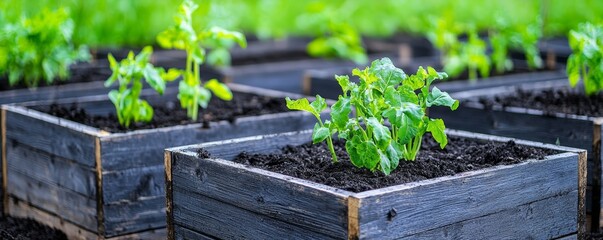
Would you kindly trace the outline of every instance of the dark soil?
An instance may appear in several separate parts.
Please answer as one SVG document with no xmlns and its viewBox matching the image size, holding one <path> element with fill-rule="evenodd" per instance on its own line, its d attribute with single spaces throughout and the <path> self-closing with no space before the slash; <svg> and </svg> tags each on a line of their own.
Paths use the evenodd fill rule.
<svg viewBox="0 0 603 240">
<path fill-rule="evenodd" d="M 461 138 L 450 138 L 447 147 L 442 150 L 439 145 L 428 135 L 424 140 L 419 154 L 416 161 L 401 161 L 397 169 L 387 176 L 377 171 L 373 173 L 369 170 L 356 168 L 351 163 L 345 149 L 345 143 L 341 141 L 335 141 L 335 150 L 340 162 L 335 164 L 331 163 L 331 156 L 325 143 L 317 144 L 308 143 L 300 146 L 288 146 L 282 149 L 282 153 L 272 154 L 249 154 L 244 152 L 235 157 L 235 162 L 241 163 L 299 178 L 354 192 L 359 192 L 401 184 L 455 174 L 462 172 L 480 169 L 498 165 L 506 165 L 515 164 L 528 159 L 543 159 L 546 155 L 554 154 L 555 150 L 541 149 L 517 145 L 514 141 L 504 143 L 484 142 Z"/>
<path fill-rule="evenodd" d="M 586 96 L 581 89 L 574 89 L 567 87 L 562 88 L 541 90 L 532 90 L 518 89 L 513 93 L 509 95 L 491 97 L 485 97 L 478 100 L 487 107 L 496 105 L 505 107 L 509 106 L 526 108 L 542 110 L 546 114 L 561 113 L 599 117 L 603 117 L 603 92 L 592 96 Z"/>
<path fill-rule="evenodd" d="M 153 105 L 154 111 L 153 121 L 146 123 L 134 123 L 127 129 L 119 125 L 117 117 L 113 114 L 102 116 L 89 114 L 75 103 L 70 105 L 63 105 L 53 104 L 49 106 L 37 106 L 32 108 L 55 116 L 73 121 L 104 130 L 110 132 L 125 132 L 133 130 L 158 128 L 170 126 L 196 123 L 187 117 L 186 110 L 182 109 L 179 102 L 168 102 L 161 105 Z M 209 122 L 215 122 L 225 120 L 232 122 L 239 117 L 259 115 L 289 111 L 287 107 L 284 99 L 234 92 L 232 101 L 224 101 L 217 98 L 213 97 L 207 109 L 199 108 L 199 119 L 195 122 L 205 123 L 204 127 L 209 127 Z"/>
<path fill-rule="evenodd" d="M 3 217 L 5 218 L 0 218 L 0 239 L 7 240 L 27 240 L 31 239 L 46 240 L 60 240 L 67 239 L 66 235 L 62 232 L 58 230 L 50 228 L 39 223 L 33 220 L 8 217 Z"/>
</svg>

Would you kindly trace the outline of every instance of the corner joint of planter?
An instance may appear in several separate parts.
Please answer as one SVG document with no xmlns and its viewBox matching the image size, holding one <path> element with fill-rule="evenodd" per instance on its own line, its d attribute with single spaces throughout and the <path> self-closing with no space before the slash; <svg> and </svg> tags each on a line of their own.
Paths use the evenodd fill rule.
<svg viewBox="0 0 603 240">
<path fill-rule="evenodd" d="M 359 222 L 359 209 L 361 204 L 361 200 L 358 198 L 354 196 L 350 196 L 347 198 L 348 212 L 348 239 L 351 240 L 359 239 L 360 235 Z"/>
</svg>

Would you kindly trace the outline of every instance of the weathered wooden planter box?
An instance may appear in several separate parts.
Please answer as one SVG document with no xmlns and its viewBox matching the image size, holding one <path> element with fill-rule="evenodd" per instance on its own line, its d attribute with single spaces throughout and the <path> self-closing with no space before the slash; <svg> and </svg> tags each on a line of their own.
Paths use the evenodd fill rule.
<svg viewBox="0 0 603 240">
<path fill-rule="evenodd" d="M 449 176 L 358 193 L 354 193 L 299 179 L 235 163 L 231 161 L 241 151 L 252 153 L 271 153 L 284 146 L 301 144 L 310 141 L 311 131 L 305 131 L 243 138 L 168 149 L 165 156 L 167 188 L 168 239 L 246 239 L 328 239 L 463 239 L 522 238 L 545 239 L 562 237 L 579 233 L 579 238 L 585 229 L 583 211 L 586 171 L 586 151 L 520 140 L 516 143 L 560 150 L 559 154 L 548 156 L 543 160 L 528 160 L 519 164 L 493 167 Z M 457 131 L 449 131 L 449 135 L 487 140 L 504 141 L 509 139 Z M 196 151 L 201 148 L 207 150 L 213 158 L 199 158 Z"/>
<path fill-rule="evenodd" d="M 430 117 L 446 119 L 446 126 L 455 129 L 468 130 L 476 132 L 525 139 L 553 144 L 558 143 L 567 146 L 585 149 L 588 151 L 588 174 L 587 205 L 586 209 L 590 216 L 589 227 L 594 231 L 598 231 L 599 227 L 603 225 L 603 212 L 601 212 L 601 162 L 603 158 L 601 138 L 603 121 L 603 117 L 581 116 L 558 113 L 545 113 L 539 110 L 514 107 L 503 107 L 497 106 L 487 107 L 479 102 L 479 98 L 486 97 L 486 98 L 513 93 L 517 86 L 525 90 L 554 88 L 568 85 L 567 78 L 554 81 L 526 84 L 453 93 L 451 97 L 464 101 L 470 101 L 460 106 L 456 111 L 446 111 L 440 108 L 430 108 Z"/>
<path fill-rule="evenodd" d="M 111 133 L 39 112 L 26 107 L 49 104 L 47 102 L 34 102 L 25 104 L 3 105 L 1 124 L 3 144 L 2 149 L 3 182 L 4 194 L 3 203 L 8 215 L 33 218 L 41 222 L 63 230 L 70 236 L 76 238 L 82 237 L 91 239 L 121 237 L 165 239 L 165 216 L 164 149 L 182 145 L 262 134 L 309 129 L 315 124 L 315 117 L 302 112 L 290 112 L 237 118 L 233 124 L 226 121 L 210 123 L 210 128 L 204 128 L 202 123 L 118 133 Z M 114 111 L 112 103 L 103 96 L 80 100 L 79 104 L 89 112 L 101 114 Z M 231 84 L 231 89 L 236 92 L 246 92 L 282 98 L 286 96 L 299 97 L 295 95 Z M 141 237 L 142 232 L 154 235 Z M 63 99 L 64 104 L 73 100 Z M 165 98 L 171 97 L 167 90 Z M 175 90 L 170 95 L 175 99 Z"/>
<path fill-rule="evenodd" d="M 481 78 L 476 81 L 463 80 L 459 81 L 441 81 L 435 83 L 437 87 L 446 92 L 454 92 L 502 86 L 530 82 L 547 81 L 553 79 L 557 79 L 566 77 L 564 69 L 550 70 L 535 72 L 529 72 L 495 76 L 487 78 Z M 350 75 L 351 68 L 339 68 L 334 68 L 318 70 L 310 70 L 306 71 L 303 81 L 303 94 L 313 96 L 317 94 L 329 99 L 337 99 L 341 93 L 341 89 L 333 75 Z M 399 60 L 396 64 L 407 73 L 413 73 L 417 70 L 419 66 L 435 66 L 439 65 L 439 61 L 437 57 L 414 58 L 412 62 L 402 64 Z M 515 64 L 522 64 L 520 62 Z"/>
</svg>

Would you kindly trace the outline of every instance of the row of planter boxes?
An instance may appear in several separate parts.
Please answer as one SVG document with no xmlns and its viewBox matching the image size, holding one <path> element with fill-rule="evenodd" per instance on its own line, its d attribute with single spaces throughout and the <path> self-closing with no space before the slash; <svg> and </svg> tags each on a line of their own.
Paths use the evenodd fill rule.
<svg viewBox="0 0 603 240">
<path fill-rule="evenodd" d="M 164 148 L 257 135 L 311 129 L 316 121 L 313 116 L 298 111 L 237 119 L 233 124 L 227 122 L 211 123 L 209 130 L 198 124 L 121 133 L 111 133 L 48 115 L 29 108 L 36 105 L 47 104 L 58 95 L 62 97 L 78 97 L 98 91 L 107 92 L 99 82 L 97 88 L 85 93 L 88 85 L 72 91 L 74 95 L 50 94 L 42 99 L 26 99 L 18 101 L 45 100 L 22 104 L 4 105 L 0 114 L 2 154 L 3 207 L 9 215 L 34 218 L 65 231 L 73 238 L 164 238 L 166 200 L 165 177 L 167 181 L 167 202 L 169 237 L 184 238 L 212 237 L 227 238 L 274 236 L 308 238 L 350 238 L 451 237 L 447 233 L 453 232 L 459 236 L 474 236 L 476 229 L 528 220 L 534 224 L 513 225 L 507 231 L 517 226 L 518 234 L 540 238 L 560 237 L 584 232 L 585 152 L 575 149 L 525 142 L 521 143 L 560 150 L 566 153 L 548 157 L 546 161 L 529 161 L 516 166 L 500 167 L 362 193 L 355 194 L 260 170 L 256 170 L 219 160 L 195 158 L 194 149 L 206 146 L 216 156 L 227 160 L 238 150 L 265 152 L 283 145 L 305 142 L 310 139 L 307 132 L 233 140 L 170 150 L 164 155 Z M 113 107 L 105 96 L 77 99 L 79 103 L 95 112 L 111 112 Z M 251 92 L 280 98 L 300 96 L 230 84 L 234 91 Z M 275 197 L 275 204 L 260 205 L 253 199 L 272 190 L 285 194 Z M 403 209 L 393 221 L 384 221 L 384 214 L 393 208 Z M 452 135 L 483 139 L 489 137 L 461 132 L 451 132 Z M 449 203 L 453 206 L 445 211 L 421 208 L 435 205 L 444 207 Z M 535 177 L 534 170 L 525 177 L 521 172 L 525 169 L 542 169 L 542 174 Z M 450 197 L 439 199 L 421 200 L 434 194 Z M 547 225 L 553 230 L 534 233 L 533 230 Z M 176 97 L 173 88 L 164 97 Z M 295 62 L 267 66 L 295 65 Z M 234 178 L 234 182 L 220 181 L 225 178 Z M 59 102 L 69 103 L 74 99 L 64 99 Z M 496 188 L 497 182 L 508 183 Z M 219 214 L 211 209 L 224 209 Z M 493 237 L 484 232 L 482 237 Z M 245 230 L 241 224 L 250 224 Z M 241 70 L 242 77 L 249 73 Z M 309 206 L 305 210 L 296 206 Z M 315 66 L 324 66 L 324 61 Z"/>
</svg>

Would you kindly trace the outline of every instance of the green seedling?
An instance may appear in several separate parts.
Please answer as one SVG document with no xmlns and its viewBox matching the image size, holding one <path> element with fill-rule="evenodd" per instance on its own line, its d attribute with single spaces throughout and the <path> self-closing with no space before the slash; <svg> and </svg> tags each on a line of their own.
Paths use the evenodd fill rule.
<svg viewBox="0 0 603 240">
<path fill-rule="evenodd" d="M 566 71 L 569 78 L 569 82 L 572 87 L 576 87 L 582 78 L 584 85 L 584 89 L 587 95 L 593 95 L 603 90 L 603 24 L 582 23 L 576 30 L 571 30 L 568 37 L 569 43 L 572 49 L 572 53 L 567 60 L 567 66 Z"/>
<path fill-rule="evenodd" d="M 84 46 L 75 48 L 71 42 L 74 27 L 74 23 L 69 17 L 68 13 L 64 8 L 52 12 L 46 9 L 37 15 L 30 18 L 24 18 L 16 23 L 6 23 L 0 27 L 0 76 L 8 76 L 9 85 L 13 86 L 21 83 L 28 87 L 34 88 L 38 86 L 41 80 L 51 85 L 56 79 L 63 80 L 69 78 L 69 65 L 79 61 L 87 61 L 91 58 L 88 49 Z"/>
<path fill-rule="evenodd" d="M 510 26 L 500 19 L 497 27 L 499 29 L 491 31 L 489 35 L 492 48 L 491 60 L 497 73 L 502 73 L 513 69 L 513 62 L 509 59 L 508 54 L 509 49 L 516 49 L 521 50 L 524 54 L 530 69 L 542 68 L 543 64 L 538 47 L 538 42 L 542 34 L 540 26 L 540 21 L 534 24 L 526 25 Z"/>
<path fill-rule="evenodd" d="M 131 50 L 126 59 L 121 60 L 119 64 L 111 54 L 108 55 L 111 70 L 113 71 L 109 79 L 105 82 L 105 86 L 109 87 L 117 81 L 120 84 L 118 90 L 111 90 L 109 94 L 109 98 L 115 106 L 120 125 L 128 128 L 132 122 L 148 122 L 152 120 L 153 116 L 153 109 L 147 101 L 140 99 L 140 95 L 143 88 L 143 79 L 156 91 L 160 94 L 163 94 L 166 86 L 166 81 L 172 81 L 180 76 L 180 71 L 173 69 L 166 71 L 162 68 L 154 67 L 149 61 L 153 51 L 151 47 L 146 46 L 136 57 Z"/>
<path fill-rule="evenodd" d="M 351 161 L 355 166 L 373 171 L 378 170 L 387 175 L 397 168 L 400 159 L 414 161 L 420 149 L 423 135 L 429 131 L 443 149 L 448 142 L 445 130 L 444 120 L 440 119 L 432 119 L 427 116 L 428 108 L 434 106 L 445 106 L 455 110 L 460 103 L 434 86 L 430 91 L 431 85 L 434 81 L 446 78 L 448 74 L 441 72 L 436 72 L 431 66 L 426 69 L 420 67 L 414 75 L 407 76 L 401 69 L 395 67 L 388 58 L 372 61 L 372 65 L 363 70 L 357 69 L 352 70 L 353 76 L 358 76 L 360 80 L 358 84 L 351 82 L 349 76 L 339 76 L 335 77 L 342 89 L 343 93 L 331 107 L 331 120 L 321 121 L 320 113 L 327 108 L 325 99 L 317 95 L 316 100 L 311 103 L 305 98 L 294 100 L 286 98 L 287 107 L 294 110 L 302 110 L 312 113 L 318 120 L 314 128 L 312 139 L 314 143 L 326 141 L 332 155 L 333 163 L 338 161 L 334 150 L 332 136 L 338 133 L 338 137 L 346 140 L 345 147 Z"/>
<path fill-rule="evenodd" d="M 187 54 L 186 64 L 186 68 L 180 72 L 183 77 L 179 84 L 179 92 L 178 96 L 181 106 L 187 110 L 187 115 L 194 120 L 198 120 L 198 107 L 207 108 L 213 92 L 216 97 L 225 100 L 232 100 L 232 94 L 228 86 L 215 79 L 202 83 L 200 76 L 200 65 L 207 60 L 209 64 L 220 65 L 226 65 L 230 63 L 230 55 L 227 50 L 234 42 L 238 43 L 241 47 L 245 48 L 247 43 L 245 37 L 242 33 L 227 30 L 217 27 L 212 27 L 197 33 L 193 27 L 192 13 L 199 7 L 191 0 L 185 0 L 180 6 L 177 14 L 175 17 L 175 25 L 160 33 L 157 37 L 158 44 L 165 48 L 171 48 L 185 50 Z M 210 53 L 206 54 L 206 49 L 212 49 Z"/>
</svg>

